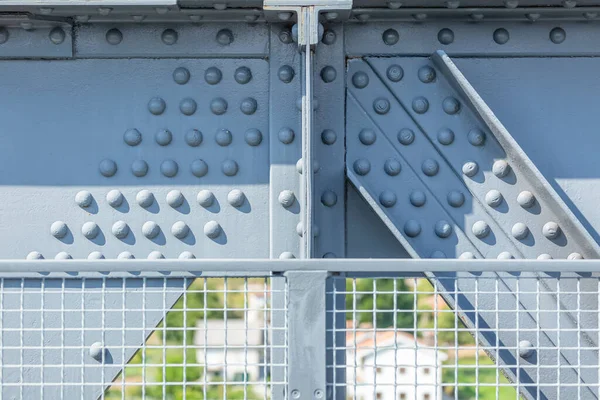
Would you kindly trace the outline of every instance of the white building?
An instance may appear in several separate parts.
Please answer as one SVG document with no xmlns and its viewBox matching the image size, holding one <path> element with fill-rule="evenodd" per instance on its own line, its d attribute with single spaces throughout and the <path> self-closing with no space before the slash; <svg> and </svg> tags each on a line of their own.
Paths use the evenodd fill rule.
<svg viewBox="0 0 600 400">
<path fill-rule="evenodd" d="M 366 330 L 361 332 L 359 328 L 358 332 L 348 331 L 346 339 L 346 360 L 347 394 L 348 398 L 363 400 L 442 400 L 442 363 L 447 359 L 447 355 L 426 344 L 421 340 L 406 332 L 395 332 L 391 330 Z"/>
<path fill-rule="evenodd" d="M 268 332 L 268 323 L 265 319 L 264 305 L 265 300 L 263 295 L 259 293 L 248 293 L 247 319 L 209 319 L 205 321 L 201 318 L 197 323 L 194 338 L 194 343 L 197 347 L 196 352 L 197 363 L 205 366 L 206 380 L 216 382 L 238 382 L 259 383 L 263 381 L 265 376 L 265 366 L 269 356 L 267 352 Z M 204 375 L 201 380 L 205 379 Z"/>
</svg>

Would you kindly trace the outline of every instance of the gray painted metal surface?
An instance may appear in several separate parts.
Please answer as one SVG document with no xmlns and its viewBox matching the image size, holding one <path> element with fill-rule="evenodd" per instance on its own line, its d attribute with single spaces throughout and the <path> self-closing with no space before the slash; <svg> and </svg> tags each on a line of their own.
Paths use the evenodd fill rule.
<svg viewBox="0 0 600 400">
<path fill-rule="evenodd" d="M 365 276 L 405 274 L 426 271 L 470 328 L 481 327 L 480 342 L 505 346 L 493 353 L 528 398 L 598 397 L 598 374 L 576 367 L 581 363 L 597 365 L 597 315 L 577 324 L 570 313 L 555 312 L 540 316 L 532 312 L 542 301 L 553 309 L 598 310 L 597 300 L 583 303 L 568 294 L 579 289 L 536 270 L 598 272 L 595 261 L 426 261 L 360 260 L 264 261 L 279 258 L 440 257 L 515 258 L 597 258 L 599 234 L 595 156 L 596 30 L 597 2 L 469 1 L 383 2 L 344 1 L 302 2 L 227 2 L 226 6 L 198 0 L 160 1 L 132 2 L 1 2 L 0 45 L 2 100 L 0 142 L 0 239 L 9 245 L 0 249 L 0 275 L 18 278 L 4 281 L 3 309 L 40 307 L 36 280 L 19 281 L 49 273 L 69 280 L 44 280 L 45 290 L 64 283 L 90 291 L 80 301 L 92 301 L 102 277 L 130 277 L 132 297 L 138 288 L 161 284 L 167 271 L 174 285 L 182 286 L 181 276 L 274 274 L 272 324 L 281 329 L 289 321 L 289 354 L 282 350 L 286 336 L 279 330 L 273 333 L 275 363 L 289 366 L 272 370 L 275 381 L 289 380 L 288 395 L 319 399 L 319 391 L 347 378 L 324 365 L 344 365 L 345 351 L 329 350 L 345 340 L 343 321 L 329 316 L 344 309 L 343 280 L 325 281 L 326 271 Z M 501 292 L 524 313 L 518 324 L 524 331 L 543 330 L 541 337 L 502 332 L 502 327 L 515 325 L 513 317 L 491 318 L 492 299 L 475 294 L 498 289 L 468 278 L 468 270 L 519 271 L 543 285 L 541 294 L 533 295 L 526 279 L 518 283 L 503 274 Z M 115 365 L 129 358 L 165 313 L 151 312 L 126 321 L 143 328 L 144 337 L 112 336 L 81 338 L 83 345 L 133 346 L 131 351 L 112 355 Z M 61 377 L 34 366 L 17 376 L 3 364 L 2 382 L 52 383 Z M 544 348 L 523 368 L 514 368 L 518 338 Z M 121 319 L 98 321 L 84 313 L 66 315 L 65 324 L 120 328 Z M 55 387 L 22 389 L 15 385 L 3 389 L 3 395 L 21 398 L 56 395 Z M 5 335 L 2 344 L 63 340 L 34 329 L 23 336 Z M 2 328 L 44 328 L 49 320 L 16 321 L 3 313 Z M 104 388 L 91 384 L 66 390 L 69 396 L 96 398 Z M 79 261 L 70 259 L 130 257 L 198 258 L 207 260 L 119 260 Z M 95 383 L 98 362 L 90 358 L 81 374 L 84 381 Z M 171 290 L 168 296 L 144 300 L 168 308 L 179 296 Z M 534 363 L 566 366 L 536 377 Z M 306 342 L 325 360 L 314 364 L 302 350 Z M 108 364 L 101 369 L 104 381 L 120 372 Z M 455 58 L 456 67 L 443 53 L 425 59 L 440 48 Z M 558 378 L 580 386 L 553 387 Z M 34 353 L 19 362 L 35 364 L 40 356 Z M 51 351 L 43 357 L 49 363 L 62 355 Z M 108 296 L 109 303 L 121 308 L 123 299 Z M 570 342 L 590 349 L 564 349 Z M 279 306 L 290 300 L 287 317 Z M 139 309 L 135 297 L 126 302 Z"/>
</svg>

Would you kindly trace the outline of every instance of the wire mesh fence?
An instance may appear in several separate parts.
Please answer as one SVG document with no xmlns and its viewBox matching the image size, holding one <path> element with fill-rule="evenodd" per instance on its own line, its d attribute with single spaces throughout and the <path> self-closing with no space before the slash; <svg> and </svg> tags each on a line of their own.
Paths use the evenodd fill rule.
<svg viewBox="0 0 600 400">
<path fill-rule="evenodd" d="M 548 388 L 555 392 L 555 398 L 587 398 L 598 393 L 598 381 L 585 378 L 598 373 L 598 277 L 571 275 L 541 276 L 537 274 L 506 274 L 490 273 L 458 275 L 451 273 L 421 278 L 377 279 L 335 278 L 344 281 L 343 285 L 332 285 L 332 295 L 345 297 L 345 310 L 330 310 L 334 321 L 328 333 L 332 345 L 328 350 L 343 353 L 343 357 L 332 358 L 328 369 L 334 376 L 330 388 L 334 398 L 391 400 L 502 399 L 519 398 L 525 391 L 538 396 Z M 531 377 L 541 384 L 528 386 Z M 454 310 L 447 304 L 459 305 L 461 312 Z M 340 383 L 339 374 L 346 376 Z"/>
</svg>

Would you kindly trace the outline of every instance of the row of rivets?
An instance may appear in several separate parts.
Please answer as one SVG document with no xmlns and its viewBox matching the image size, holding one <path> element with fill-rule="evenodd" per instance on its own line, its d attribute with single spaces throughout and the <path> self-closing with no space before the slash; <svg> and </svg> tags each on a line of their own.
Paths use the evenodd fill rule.
<svg viewBox="0 0 600 400">
<path fill-rule="evenodd" d="M 191 147 L 197 147 L 203 142 L 204 136 L 202 132 L 196 129 L 190 129 L 185 134 L 184 139 L 187 145 Z M 136 128 L 126 130 L 122 138 L 126 144 L 133 147 L 139 145 L 142 141 L 142 134 Z M 245 132 L 244 137 L 247 144 L 251 146 L 257 146 L 262 142 L 263 136 L 259 129 L 251 128 Z M 227 146 L 231 144 L 233 140 L 233 134 L 228 129 L 219 129 L 214 136 L 215 142 L 221 146 Z M 161 129 L 154 136 L 155 142 L 161 146 L 167 146 L 173 142 L 173 133 L 167 129 Z"/>
<path fill-rule="evenodd" d="M 162 115 L 166 109 L 166 102 L 161 97 L 153 97 L 148 103 L 148 111 L 154 115 Z M 178 105 L 181 113 L 187 116 L 193 115 L 197 110 L 197 104 L 195 100 L 191 98 L 183 98 Z M 228 104 L 226 100 L 222 98 L 215 98 L 210 103 L 209 107 L 212 113 L 216 115 L 222 115 L 226 113 L 228 108 Z M 258 105 L 257 101 L 253 98 L 249 97 L 242 100 L 239 107 L 241 112 L 247 115 L 252 115 L 257 111 Z"/>
<path fill-rule="evenodd" d="M 125 239 L 131 231 L 128 224 L 123 221 L 116 221 L 111 228 L 111 232 L 117 239 Z M 98 225 L 94 222 L 88 221 L 82 225 L 81 231 L 84 237 L 90 240 L 94 239 L 99 235 L 101 231 Z M 142 226 L 141 232 L 146 238 L 151 239 L 155 238 L 160 234 L 161 230 L 158 224 L 153 221 L 147 221 Z M 172 235 L 179 239 L 183 239 L 189 235 L 190 229 L 188 225 L 182 221 L 177 221 L 172 225 L 171 230 Z M 50 231 L 53 236 L 58 239 L 64 238 L 69 231 L 67 224 L 62 221 L 56 221 L 50 226 Z M 219 236 L 221 229 L 219 224 L 215 221 L 208 221 L 204 227 L 204 232 L 206 236 L 213 239 Z"/>
<path fill-rule="evenodd" d="M 99 165 L 99 170 L 102 175 L 106 177 L 111 177 L 115 175 L 118 169 L 116 162 L 109 159 L 103 159 Z M 179 171 L 179 166 L 177 162 L 173 160 L 166 160 L 161 163 L 160 168 L 161 173 L 166 177 L 175 177 Z M 197 159 L 190 164 L 190 170 L 193 175 L 197 177 L 204 177 L 208 172 L 208 165 L 203 159 Z M 146 161 L 142 160 L 137 160 L 132 163 L 131 168 L 132 173 L 137 177 L 143 177 L 148 173 L 149 167 Z M 239 167 L 236 161 L 228 159 L 222 162 L 221 167 L 222 173 L 227 176 L 234 176 L 239 172 Z"/>
<path fill-rule="evenodd" d="M 180 190 L 170 190 L 166 196 L 166 201 L 168 205 L 175 209 L 181 206 L 185 203 L 185 197 Z M 144 208 L 148 208 L 154 204 L 155 200 L 154 194 L 148 190 L 145 189 L 140 191 L 136 194 L 136 200 L 137 204 Z M 125 200 L 125 196 L 118 189 L 113 189 L 108 192 L 106 196 L 107 203 L 112 207 L 117 208 L 121 206 Z M 246 199 L 244 192 L 238 189 L 233 189 L 228 193 L 227 197 L 228 203 L 237 208 L 241 207 L 244 203 Z M 211 191 L 203 189 L 198 193 L 196 199 L 198 204 L 206 208 L 210 207 L 214 204 L 215 196 Z M 77 205 L 84 209 L 90 206 L 93 202 L 93 195 L 88 191 L 84 190 L 79 192 L 75 196 L 75 201 Z M 285 191 L 280 194 L 280 202 L 287 207 L 293 205 L 295 197 L 292 191 Z M 57 221 L 56 229 L 52 227 L 51 232 L 62 232 L 66 227 L 63 222 Z M 52 235 L 58 237 L 64 237 L 66 230 L 62 236 Z"/>
<path fill-rule="evenodd" d="M 54 27 L 49 33 L 48 37 L 51 42 L 56 45 L 63 43 L 66 37 L 66 33 L 63 29 L 59 27 Z M 0 45 L 6 43 L 9 39 L 10 35 L 8 30 L 4 27 L 0 27 Z"/>
<path fill-rule="evenodd" d="M 29 260 L 40 260 L 45 258 L 41 253 L 36 251 L 33 251 L 28 254 L 26 258 Z M 120 252 L 116 259 L 133 259 L 135 258 L 132 253 L 128 251 Z M 105 257 L 102 253 L 98 251 L 94 251 L 88 255 L 87 259 L 105 259 Z M 59 252 L 55 257 L 55 259 L 60 260 L 65 260 L 72 259 L 72 257 L 69 253 L 65 252 Z M 188 251 L 184 251 L 177 257 L 180 259 L 194 259 L 196 258 L 194 254 Z M 152 251 L 147 258 L 150 259 L 165 259 L 164 255 L 158 251 Z"/>
<path fill-rule="evenodd" d="M 112 45 L 119 45 L 123 40 L 123 34 L 120 30 L 116 28 L 112 28 L 105 33 L 105 38 L 108 43 Z M 164 30 L 161 34 L 161 38 L 162 42 L 166 45 L 172 45 L 176 44 L 179 38 L 179 35 L 177 31 L 169 28 Z M 234 40 L 234 36 L 230 29 L 223 29 L 217 32 L 215 39 L 220 45 L 227 45 L 231 44 Z"/>
<path fill-rule="evenodd" d="M 221 70 L 216 67 L 210 67 L 205 72 L 204 78 L 207 83 L 211 85 L 217 85 L 222 79 L 223 74 L 222 74 Z M 237 83 L 242 84 L 247 84 L 252 78 L 252 71 L 247 67 L 243 66 L 237 68 L 234 73 L 234 78 Z M 173 73 L 173 78 L 176 83 L 180 85 L 183 85 L 188 83 L 191 77 L 190 71 L 184 67 L 177 67 Z"/>
<path fill-rule="evenodd" d="M 453 43 L 455 39 L 455 34 L 450 28 L 443 28 L 438 32 L 437 37 L 440 44 L 445 45 L 449 45 Z M 392 46 L 398 43 L 400 38 L 400 35 L 396 29 L 388 29 L 383 32 L 382 39 L 385 45 Z M 507 29 L 503 28 L 498 28 L 493 32 L 492 37 L 495 43 L 502 45 L 506 44 L 510 39 L 510 35 Z M 566 40 L 566 32 L 563 28 L 555 27 L 549 33 L 549 40 L 556 44 L 560 44 Z M 531 18 L 535 18 L 532 14 Z"/>
</svg>

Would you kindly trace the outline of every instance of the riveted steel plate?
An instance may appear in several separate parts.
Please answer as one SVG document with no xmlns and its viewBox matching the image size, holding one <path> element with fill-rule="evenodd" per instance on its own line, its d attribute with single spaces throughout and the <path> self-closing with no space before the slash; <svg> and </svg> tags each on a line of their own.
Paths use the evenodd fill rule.
<svg viewBox="0 0 600 400">
<path fill-rule="evenodd" d="M 102 256 L 112 258 L 130 253 L 137 258 L 158 257 L 176 258 L 181 255 L 200 257 L 268 257 L 268 223 L 266 219 L 269 175 L 268 134 L 267 63 L 262 60 L 118 60 L 35 62 L 4 62 L 1 67 L 8 72 L 1 77 L 6 103 L 0 112 L 3 121 L 0 175 L 0 214 L 4 216 L 0 237 L 12 245 L 3 247 L 2 258 L 24 258 L 34 250 L 46 258 L 65 257 L 81 258 Z M 24 92 L 24 85 L 30 85 L 31 91 Z"/>
</svg>

